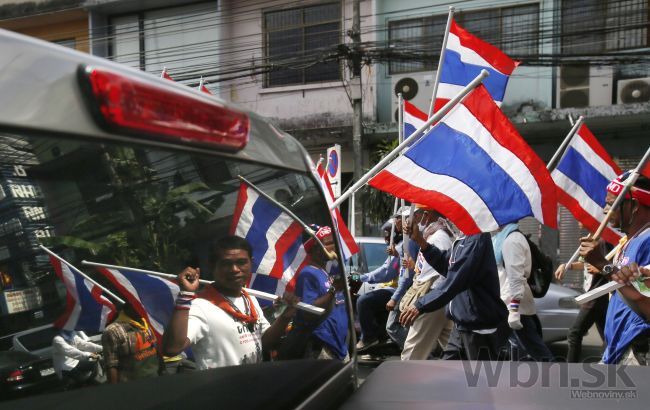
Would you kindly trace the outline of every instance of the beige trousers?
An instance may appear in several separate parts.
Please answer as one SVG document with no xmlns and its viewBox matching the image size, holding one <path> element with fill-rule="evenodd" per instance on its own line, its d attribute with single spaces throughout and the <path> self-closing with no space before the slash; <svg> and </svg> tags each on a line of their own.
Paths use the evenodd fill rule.
<svg viewBox="0 0 650 410">
<path fill-rule="evenodd" d="M 445 307 L 436 311 L 425 313 L 420 315 L 409 329 L 408 333 L 401 356 L 401 360 L 427 360 L 437 342 L 444 348 L 447 344 L 453 324 L 454 323 L 445 316 Z"/>
</svg>

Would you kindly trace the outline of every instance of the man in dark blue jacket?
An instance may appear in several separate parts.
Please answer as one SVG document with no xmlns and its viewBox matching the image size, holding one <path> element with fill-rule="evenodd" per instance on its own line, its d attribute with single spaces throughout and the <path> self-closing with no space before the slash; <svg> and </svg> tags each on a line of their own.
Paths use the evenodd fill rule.
<svg viewBox="0 0 650 410">
<path fill-rule="evenodd" d="M 428 243 L 415 226 L 410 233 L 412 239 L 418 243 L 427 262 L 447 279 L 443 285 L 432 290 L 423 296 L 410 308 L 401 314 L 400 321 L 404 326 L 410 326 L 421 313 L 432 312 L 449 304 L 446 309 L 447 316 L 452 319 L 455 325 L 443 355 L 445 359 L 496 360 L 501 344 L 506 341 L 502 333 L 507 327 L 507 310 L 500 297 L 500 288 L 496 264 L 490 234 L 484 233 L 461 237 L 454 242 L 451 249 L 443 252 Z"/>
</svg>

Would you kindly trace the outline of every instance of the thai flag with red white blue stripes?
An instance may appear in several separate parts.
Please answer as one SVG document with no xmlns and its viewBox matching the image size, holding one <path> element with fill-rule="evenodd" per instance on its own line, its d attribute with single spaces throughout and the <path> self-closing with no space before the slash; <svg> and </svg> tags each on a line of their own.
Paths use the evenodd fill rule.
<svg viewBox="0 0 650 410">
<path fill-rule="evenodd" d="M 158 340 L 160 345 L 165 327 L 171 318 L 174 308 L 176 297 L 180 289 L 178 285 L 171 281 L 160 277 L 130 270 L 102 267 L 97 266 L 97 270 L 104 275 L 142 318 L 146 320 Z"/>
<path fill-rule="evenodd" d="M 332 188 L 326 173 L 326 169 L 320 163 L 316 170 L 317 175 L 325 196 L 328 207 L 330 210 L 333 222 L 335 224 L 341 250 L 343 254 L 343 260 L 346 261 L 353 255 L 359 252 L 359 248 L 354 237 L 348 229 L 338 208 L 331 210 L 331 206 L 334 201 L 334 196 Z"/>
<path fill-rule="evenodd" d="M 116 314 L 116 306 L 102 294 L 101 288 L 89 280 L 83 277 L 77 269 L 61 258 L 50 255 L 50 261 L 57 275 L 63 282 L 67 291 L 65 312 L 54 323 L 55 327 L 67 330 L 76 330 L 92 332 L 101 332 Z"/>
<path fill-rule="evenodd" d="M 503 100 L 510 75 L 520 63 L 512 59 L 496 47 L 484 41 L 467 31 L 452 20 L 445 53 L 441 70 L 440 80 L 436 95 L 435 111 L 437 111 L 456 95 L 485 69 L 491 74 L 482 82 L 496 103 L 500 105 Z"/>
<path fill-rule="evenodd" d="M 371 186 L 415 203 L 426 204 L 437 210 L 454 223 L 466 234 L 494 231 L 499 227 L 531 215 L 553 229 L 557 226 L 557 206 L 554 184 L 544 163 L 527 144 L 507 118 L 496 105 L 485 87 L 479 86 L 467 95 L 463 102 L 455 106 L 439 123 L 399 157 L 368 182 Z"/>
<path fill-rule="evenodd" d="M 606 204 L 606 188 L 610 181 L 616 178 L 622 172 L 584 123 L 572 138 L 557 166 L 551 174 L 557 186 L 558 201 L 570 211 L 576 219 L 592 232 L 596 231 L 605 215 L 603 210 Z M 617 244 L 622 236 L 621 232 L 608 225 L 602 234 L 602 238 L 613 244 Z"/>
<path fill-rule="evenodd" d="M 308 262 L 307 254 L 304 248 L 302 240 L 303 228 L 300 224 L 276 205 L 258 193 L 246 183 L 241 182 L 236 205 L 230 230 L 230 234 L 245 238 L 251 246 L 253 251 L 253 263 L 252 270 L 253 274 L 249 287 L 262 291 L 282 296 L 285 290 L 293 291 L 297 279 L 297 275 Z"/>
</svg>

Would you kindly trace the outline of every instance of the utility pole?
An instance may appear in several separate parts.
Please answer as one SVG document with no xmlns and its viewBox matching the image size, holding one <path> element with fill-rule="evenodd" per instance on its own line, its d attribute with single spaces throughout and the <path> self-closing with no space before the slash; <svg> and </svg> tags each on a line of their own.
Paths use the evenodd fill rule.
<svg viewBox="0 0 650 410">
<path fill-rule="evenodd" d="M 353 0 L 353 19 L 352 30 L 347 34 L 352 38 L 351 67 L 350 90 L 353 108 L 353 139 L 352 144 L 354 160 L 354 170 L 353 175 L 355 181 L 359 180 L 363 174 L 362 171 L 362 136 L 363 132 L 362 123 L 362 106 L 361 83 L 361 53 L 360 46 L 361 42 L 360 29 L 360 0 Z M 362 234 L 364 222 L 362 205 L 362 201 L 350 201 L 357 207 L 353 211 L 356 216 L 355 220 L 361 222 L 356 227 L 354 234 L 358 235 Z"/>
</svg>

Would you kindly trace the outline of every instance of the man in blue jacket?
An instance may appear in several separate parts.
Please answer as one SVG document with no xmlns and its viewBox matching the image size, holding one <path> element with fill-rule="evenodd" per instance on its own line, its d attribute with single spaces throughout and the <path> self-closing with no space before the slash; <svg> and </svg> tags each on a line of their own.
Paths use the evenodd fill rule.
<svg viewBox="0 0 650 410">
<path fill-rule="evenodd" d="M 410 326 L 421 313 L 434 311 L 447 305 L 446 314 L 455 324 L 448 343 L 443 354 L 443 359 L 496 360 L 501 346 L 505 339 L 501 333 L 507 326 L 506 322 L 508 314 L 505 306 L 500 297 L 500 288 L 496 264 L 490 234 L 484 233 L 459 237 L 453 244 L 450 250 L 444 252 L 431 245 L 425 240 L 416 226 L 410 230 L 411 239 L 418 243 L 426 261 L 442 275 L 446 277 L 444 284 L 419 298 L 416 303 L 401 315 L 400 320 L 404 326 Z"/>
</svg>

